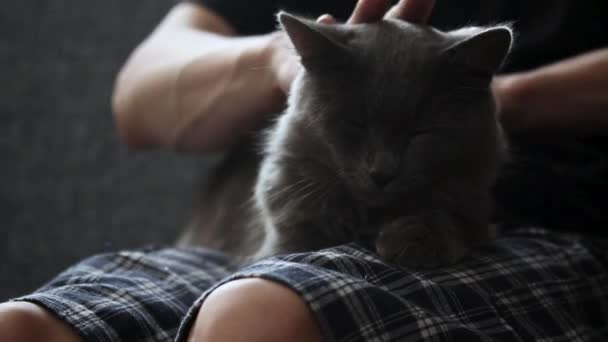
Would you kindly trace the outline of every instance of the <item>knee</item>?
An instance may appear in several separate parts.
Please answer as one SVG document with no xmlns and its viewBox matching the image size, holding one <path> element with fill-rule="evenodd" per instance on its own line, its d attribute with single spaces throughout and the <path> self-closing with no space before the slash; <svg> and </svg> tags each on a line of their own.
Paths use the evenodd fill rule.
<svg viewBox="0 0 608 342">
<path fill-rule="evenodd" d="M 237 342 L 242 341 L 274 341 L 313 342 L 322 341 L 322 337 L 311 313 L 307 306 L 298 295 L 289 289 L 274 282 L 258 279 L 242 279 L 225 284 L 210 294 L 203 304 L 199 312 L 190 334 L 189 342 L 216 341 L 220 342 L 225 341 Z"/>
<path fill-rule="evenodd" d="M 34 304 L 23 302 L 16 302 L 12 303 L 4 303 L 0 304 L 0 341 L 21 341 L 25 342 L 36 341 L 64 341 L 69 342 L 76 341 L 80 341 L 79 336 L 74 332 L 64 323 L 60 321 L 42 308 Z"/>
</svg>

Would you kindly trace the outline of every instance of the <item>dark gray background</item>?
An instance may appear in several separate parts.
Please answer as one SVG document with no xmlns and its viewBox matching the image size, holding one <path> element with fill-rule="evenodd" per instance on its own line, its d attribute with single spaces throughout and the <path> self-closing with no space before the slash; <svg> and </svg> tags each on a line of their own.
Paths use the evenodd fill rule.
<svg viewBox="0 0 608 342">
<path fill-rule="evenodd" d="M 133 47 L 147 35 L 172 5 L 173 1 L 77 0 L 21 0 L 4 2 L 0 10 L 0 173 L 2 184 L 0 191 L 0 301 L 33 290 L 57 272 L 84 257 L 99 252 L 172 241 L 187 218 L 193 192 L 202 161 L 200 157 L 156 151 L 130 151 L 118 142 L 111 117 L 110 98 L 114 77 Z"/>
</svg>

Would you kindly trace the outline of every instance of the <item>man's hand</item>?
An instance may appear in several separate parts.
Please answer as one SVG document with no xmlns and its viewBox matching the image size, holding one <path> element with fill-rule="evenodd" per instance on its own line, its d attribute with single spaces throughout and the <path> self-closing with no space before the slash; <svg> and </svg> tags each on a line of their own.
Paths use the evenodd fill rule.
<svg viewBox="0 0 608 342">
<path fill-rule="evenodd" d="M 401 0 L 395 5 L 391 7 L 388 0 L 359 0 L 353 12 L 347 22 L 349 24 L 356 24 L 377 22 L 385 18 L 396 18 L 417 23 L 426 23 L 431 13 L 436 0 Z M 272 54 L 272 67 L 275 71 L 279 86 L 283 92 L 287 93 L 300 67 L 300 65 L 296 57 L 289 49 L 290 45 L 287 38 L 283 32 L 276 32 L 274 39 L 274 44 L 271 44 Z M 318 22 L 326 24 L 334 24 L 338 22 L 330 14 L 324 14 L 317 19 Z"/>
</svg>

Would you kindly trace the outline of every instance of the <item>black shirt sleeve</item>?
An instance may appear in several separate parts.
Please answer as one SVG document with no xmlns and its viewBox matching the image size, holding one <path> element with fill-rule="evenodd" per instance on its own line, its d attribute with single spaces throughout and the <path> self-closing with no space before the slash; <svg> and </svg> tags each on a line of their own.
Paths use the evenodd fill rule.
<svg viewBox="0 0 608 342">
<path fill-rule="evenodd" d="M 188 2 L 197 3 L 212 11 L 220 16 L 233 26 L 239 35 L 251 35 L 271 32 L 276 27 L 275 18 L 275 14 L 277 5 L 275 0 L 262 0 L 250 1 L 228 0 L 187 0 Z"/>
<path fill-rule="evenodd" d="M 325 13 L 329 13 L 341 20 L 346 19 L 356 4 L 356 0 L 258 0 L 254 1 L 240 0 L 188 0 L 191 2 L 197 3 L 204 6 L 222 17 L 235 28 L 238 34 L 243 35 L 250 35 L 267 33 L 275 30 L 277 26 L 276 17 L 276 13 L 280 10 L 284 10 L 309 17 L 315 17 Z"/>
</svg>

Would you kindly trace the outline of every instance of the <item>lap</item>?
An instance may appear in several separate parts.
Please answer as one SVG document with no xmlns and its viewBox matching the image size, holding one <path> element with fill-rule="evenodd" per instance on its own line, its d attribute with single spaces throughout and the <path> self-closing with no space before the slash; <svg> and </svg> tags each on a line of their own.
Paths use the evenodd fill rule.
<svg viewBox="0 0 608 342">
<path fill-rule="evenodd" d="M 85 260 L 64 271 L 36 292 L 15 300 L 29 302 L 44 308 L 75 329 L 87 341 L 173 341 L 177 332 L 181 321 L 194 301 L 208 288 L 229 274 L 229 266 L 227 260 L 217 253 L 203 250 L 151 249 L 145 249 L 97 255 Z"/>
<path fill-rule="evenodd" d="M 73 267 L 37 292 L 21 299 L 39 304 L 51 310 L 91 341 L 124 340 L 172 341 L 178 334 L 181 341 L 186 339 L 201 307 L 225 284 L 244 278 L 261 278 L 280 284 L 299 299 L 298 303 L 308 309 L 325 339 L 331 341 L 353 341 L 446 338 L 474 340 L 483 339 L 556 339 L 571 336 L 590 339 L 607 336 L 608 302 L 608 284 L 606 280 L 606 250 L 596 247 L 588 240 L 570 236 L 529 230 L 507 235 L 493 244 L 477 248 L 461 264 L 423 272 L 393 267 L 383 262 L 374 254 L 356 245 L 345 245 L 321 251 L 270 258 L 236 271 L 229 267 L 227 261 L 216 254 L 204 251 L 179 251 L 171 249 L 148 252 L 125 252 L 96 257 Z"/>
<path fill-rule="evenodd" d="M 588 340 L 608 337 L 608 255 L 605 249 L 589 240 L 570 235 L 548 233 L 542 230 L 524 230 L 508 234 L 489 245 L 477 247 L 460 263 L 453 266 L 423 271 L 394 267 L 383 262 L 375 254 L 356 245 L 345 245 L 321 251 L 276 257 L 261 261 L 237 272 L 223 282 L 250 277 L 268 279 L 283 284 L 299 294 L 311 310 L 324 337 L 330 341 L 409 340 L 425 340 L 431 338 L 446 340 L 560 340 L 567 336 Z M 187 331 L 188 325 L 187 318 L 183 326 Z M 205 295 L 198 302 L 205 302 Z"/>
</svg>

